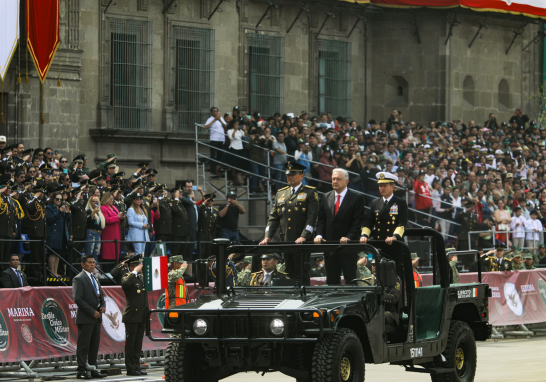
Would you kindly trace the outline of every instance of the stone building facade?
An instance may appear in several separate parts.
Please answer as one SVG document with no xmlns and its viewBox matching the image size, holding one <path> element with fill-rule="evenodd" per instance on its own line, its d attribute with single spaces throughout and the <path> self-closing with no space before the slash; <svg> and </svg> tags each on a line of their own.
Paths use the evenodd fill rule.
<svg viewBox="0 0 546 382">
<path fill-rule="evenodd" d="M 361 124 L 370 119 L 384 120 L 393 108 L 403 112 L 403 118 L 425 123 L 431 120 L 472 119 L 481 125 L 492 111 L 502 120 L 507 120 L 517 106 L 533 115 L 529 97 L 542 83 L 543 40 L 522 50 L 536 35 L 541 25 L 531 20 L 508 15 L 490 14 L 473 45 L 468 47 L 486 14 L 469 11 L 418 9 L 414 11 L 358 6 L 349 2 L 319 1 L 307 2 L 307 9 L 301 9 L 304 2 L 271 0 L 276 6 L 260 0 L 224 0 L 212 15 L 220 0 L 116 0 L 115 4 L 108 0 L 60 0 L 61 48 L 43 88 L 44 125 L 40 123 L 40 82 L 29 60 L 29 83 L 24 82 L 27 60 L 24 49 L 14 59 L 3 87 L 5 123 L 0 125 L 0 133 L 7 135 L 10 141 L 22 141 L 26 147 L 53 147 L 71 159 L 80 152 L 85 152 L 94 164 L 105 160 L 107 153 L 116 152 L 122 170 L 129 171 L 142 161 L 149 161 L 160 173 L 158 180 L 172 185 L 178 180 L 196 178 L 193 122 L 204 123 L 211 105 L 227 113 L 236 105 L 244 111 L 299 113 L 305 109 L 311 115 L 331 111 L 334 116 L 343 115 Z M 521 33 L 506 53 L 517 30 Z M 16 83 L 19 69 L 23 82 Z M 61 87 L 57 85 L 60 69 Z"/>
</svg>

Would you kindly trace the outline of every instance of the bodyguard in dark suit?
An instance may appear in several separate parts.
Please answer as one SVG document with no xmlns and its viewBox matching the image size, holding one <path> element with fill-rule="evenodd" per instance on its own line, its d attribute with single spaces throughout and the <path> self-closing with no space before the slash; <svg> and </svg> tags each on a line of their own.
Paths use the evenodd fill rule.
<svg viewBox="0 0 546 382">
<path fill-rule="evenodd" d="M 389 245 L 395 240 L 401 240 L 408 222 L 408 209 L 406 201 L 393 195 L 395 185 L 398 180 L 396 175 L 386 172 L 381 172 L 377 174 L 380 197 L 372 201 L 370 205 L 370 211 L 367 212 L 362 229 L 360 243 L 366 243 L 369 239 L 385 240 Z"/>
<path fill-rule="evenodd" d="M 184 181 L 181 194 L 180 199 L 186 210 L 188 219 L 189 229 L 189 236 L 188 240 L 191 243 L 187 246 L 186 253 L 183 258 L 188 261 L 194 260 L 194 251 L 195 243 L 197 239 L 198 221 L 197 208 L 195 202 L 191 196 L 193 192 L 193 183 L 190 181 Z M 186 272 L 191 274 L 191 263 Z M 204 196 L 202 191 L 199 187 L 198 190 L 201 194 L 202 198 Z"/>
<path fill-rule="evenodd" d="M 275 203 L 271 210 L 265 233 L 265 238 L 259 245 L 265 245 L 270 242 L 278 228 L 280 227 L 280 233 L 281 241 L 286 242 L 294 242 L 297 244 L 312 240 L 316 222 L 319 206 L 318 208 L 319 199 L 317 190 L 314 187 L 302 185 L 304 165 L 294 162 L 287 162 L 286 167 L 286 175 L 289 186 L 278 190 L 275 199 Z M 299 265 L 301 256 L 307 256 L 304 260 L 308 263 L 310 259 L 310 254 L 300 255 L 296 255 L 284 254 L 286 267 L 286 271 L 291 279 L 300 279 Z M 302 285 L 309 285 L 310 281 L 310 266 L 306 266 L 303 270 L 303 276 Z"/>
<path fill-rule="evenodd" d="M 201 242 L 208 242 L 213 241 L 216 237 L 216 231 L 218 219 L 218 210 L 213 207 L 214 203 L 215 194 L 208 194 L 204 196 L 204 202 L 198 207 L 199 219 L 199 230 L 198 237 Z M 201 248 L 200 257 L 204 259 L 211 256 L 212 244 L 210 243 L 201 243 Z"/>
<path fill-rule="evenodd" d="M 323 241 L 333 241 L 345 244 L 351 241 L 357 241 L 360 236 L 360 230 L 363 218 L 364 206 L 364 196 L 348 189 L 349 177 L 347 171 L 342 169 L 334 169 L 332 173 L 332 186 L 333 190 L 325 194 L 319 204 L 319 209 L 317 227 L 317 235 L 314 242 L 319 244 Z M 342 270 L 346 283 L 348 283 L 357 278 L 356 274 L 358 254 L 343 253 L 343 251 L 339 251 L 325 258 L 325 264 L 327 280 L 327 285 L 340 285 Z"/>
<path fill-rule="evenodd" d="M 86 364 L 97 366 L 97 356 L 99 348 L 101 324 L 102 320 L 101 316 L 105 311 L 105 306 L 104 295 L 99 283 L 93 276 L 96 264 L 93 255 L 83 255 L 81 259 L 82 272 L 73 278 L 73 298 L 77 306 L 76 319 L 76 324 L 78 328 L 77 353 L 77 379 L 105 378 L 107 375 L 95 370 L 89 375 L 86 370 Z"/>
<path fill-rule="evenodd" d="M 9 266 L 6 270 L 1 273 L 0 277 L 2 284 L 4 288 L 17 288 L 29 286 L 26 276 L 23 272 L 18 269 L 19 264 L 19 255 L 15 254 L 11 254 L 9 261 Z"/>
<path fill-rule="evenodd" d="M 172 200 L 170 201 L 171 215 L 171 241 L 180 242 L 188 241 L 190 235 L 190 231 L 187 212 L 180 199 L 181 190 L 176 187 L 169 190 L 172 196 Z M 184 243 L 173 243 L 171 246 L 171 256 L 185 256 L 186 254 L 188 244 Z"/>
<path fill-rule="evenodd" d="M 147 375 L 147 372 L 140 365 L 140 357 L 145 329 L 145 323 L 146 315 L 149 309 L 147 293 L 142 274 L 143 264 L 140 263 L 141 257 L 135 256 L 129 260 L 129 273 L 125 274 L 122 281 L 122 288 L 125 294 L 127 303 L 123 314 L 122 321 L 125 325 L 126 329 L 125 360 L 127 375 L 134 376 Z"/>
</svg>

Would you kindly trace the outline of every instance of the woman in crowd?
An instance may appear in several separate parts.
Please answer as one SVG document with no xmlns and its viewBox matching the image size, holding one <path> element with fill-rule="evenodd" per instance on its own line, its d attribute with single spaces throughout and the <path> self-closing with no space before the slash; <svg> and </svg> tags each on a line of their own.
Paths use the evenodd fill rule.
<svg viewBox="0 0 546 382">
<path fill-rule="evenodd" d="M 120 227 L 123 222 L 125 217 L 123 213 L 118 211 L 116 207 L 113 205 L 114 199 L 113 195 L 109 192 L 105 192 L 101 200 L 101 206 L 100 208 L 105 221 L 105 226 L 102 232 L 101 237 L 103 241 L 121 240 Z M 119 254 L 121 245 L 114 243 L 103 243 L 101 246 L 101 261 L 111 261 L 118 260 L 117 255 Z M 110 265 L 101 268 L 105 271 L 109 271 L 113 267 Z"/>
<path fill-rule="evenodd" d="M 243 130 L 240 126 L 239 121 L 235 119 L 229 122 L 227 135 L 230 139 L 229 152 L 233 154 L 229 156 L 228 160 L 228 164 L 233 167 L 232 170 L 232 179 L 233 185 L 242 185 L 244 182 L 244 180 L 241 173 L 237 173 L 237 168 L 244 168 L 246 165 L 246 161 L 242 158 L 243 154 L 243 146 L 242 139 L 245 135 Z"/>
<path fill-rule="evenodd" d="M 502 231 L 510 231 L 510 223 L 512 222 L 511 213 L 507 206 L 506 207 L 505 199 L 502 198 L 497 201 L 497 205 L 498 209 L 494 213 L 494 220 L 496 227 L 497 231 L 501 232 Z M 508 234 L 498 233 L 495 238 L 500 241 L 506 245 L 508 241 Z"/>
<path fill-rule="evenodd" d="M 126 239 L 128 241 L 139 241 L 142 243 L 133 243 L 136 255 L 144 254 L 146 242 L 150 240 L 148 235 L 149 219 L 146 209 L 142 205 L 142 195 L 137 193 L 134 198 L 130 207 L 127 212 L 127 218 L 129 227 Z"/>
<path fill-rule="evenodd" d="M 56 255 L 62 256 L 66 256 L 66 243 L 70 238 L 68 226 L 71 221 L 71 216 L 69 207 L 63 204 L 63 197 L 60 192 L 54 194 L 46 208 L 46 213 L 47 233 L 46 244 L 51 250 L 57 254 L 50 253 L 48 260 L 49 269 L 56 278 L 60 276 L 58 272 L 60 258 Z"/>
<path fill-rule="evenodd" d="M 97 264 L 101 246 L 101 236 L 106 224 L 104 216 L 101 211 L 100 202 L 98 196 L 91 196 L 87 204 L 86 209 L 87 220 L 86 233 L 85 254 L 92 254 Z M 98 274 L 98 270 L 94 273 Z"/>
</svg>

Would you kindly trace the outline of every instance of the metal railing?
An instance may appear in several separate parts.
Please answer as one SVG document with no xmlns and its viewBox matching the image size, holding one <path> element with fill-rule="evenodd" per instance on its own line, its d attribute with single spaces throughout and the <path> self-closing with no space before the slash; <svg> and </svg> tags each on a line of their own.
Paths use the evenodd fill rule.
<svg viewBox="0 0 546 382">
<path fill-rule="evenodd" d="M 497 229 L 494 225 L 490 231 L 468 231 L 468 242 L 472 250 L 473 241 L 471 241 L 471 236 L 474 235 L 484 233 L 489 233 L 491 237 L 490 239 L 484 239 L 488 241 L 491 240 L 492 246 L 488 248 L 484 248 L 484 250 L 489 249 L 494 249 L 497 240 L 496 238 L 497 234 L 500 235 L 506 235 L 506 249 L 509 250 L 513 245 L 510 239 L 509 235 L 522 232 L 516 231 L 502 231 Z M 538 245 L 543 243 L 543 239 L 541 242 L 540 238 L 537 240 L 533 240 L 533 245 L 529 247 L 528 246 L 518 247 L 521 249 L 528 250 L 532 250 L 537 249 Z M 525 231 L 525 236 L 529 233 L 532 231 Z M 524 243 L 528 241 L 524 236 Z M 475 242 L 479 241 L 479 237 Z"/>
</svg>

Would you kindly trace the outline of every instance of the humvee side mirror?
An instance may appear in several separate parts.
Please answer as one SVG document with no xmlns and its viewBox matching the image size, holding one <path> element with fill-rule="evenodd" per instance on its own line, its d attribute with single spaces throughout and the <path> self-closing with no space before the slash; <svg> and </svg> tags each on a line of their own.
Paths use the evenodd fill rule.
<svg viewBox="0 0 546 382">
<path fill-rule="evenodd" d="M 386 288 L 391 288 L 396 286 L 397 280 L 396 265 L 395 261 L 382 259 L 380 265 L 380 277 L 381 285 Z"/>
</svg>

